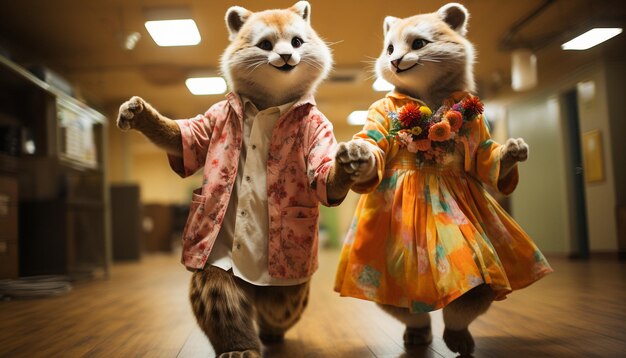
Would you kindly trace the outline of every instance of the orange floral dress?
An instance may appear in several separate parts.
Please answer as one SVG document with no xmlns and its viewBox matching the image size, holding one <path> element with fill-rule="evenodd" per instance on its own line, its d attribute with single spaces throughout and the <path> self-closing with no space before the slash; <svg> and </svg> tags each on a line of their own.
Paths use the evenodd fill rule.
<svg viewBox="0 0 626 358">
<path fill-rule="evenodd" d="M 342 295 L 408 308 L 413 312 L 427 312 L 441 308 L 483 282 L 489 284 L 496 293 L 496 299 L 503 299 L 512 291 L 529 285 L 552 271 L 547 261 L 530 238 L 482 186 L 487 185 L 504 194 L 511 194 L 518 182 L 517 167 L 505 177 L 500 179 L 500 145 L 490 139 L 488 128 L 482 116 L 482 105 L 477 98 L 465 93 L 455 93 L 434 115 L 421 101 L 393 92 L 371 106 L 364 129 L 353 138 L 364 140 L 379 148 L 375 153 L 378 170 L 377 179 L 354 188 L 361 196 L 342 250 L 334 289 Z"/>
</svg>

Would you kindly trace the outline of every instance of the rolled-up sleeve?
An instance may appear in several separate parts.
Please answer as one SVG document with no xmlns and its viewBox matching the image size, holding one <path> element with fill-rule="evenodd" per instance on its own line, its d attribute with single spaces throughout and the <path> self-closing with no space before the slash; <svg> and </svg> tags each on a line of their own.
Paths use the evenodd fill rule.
<svg viewBox="0 0 626 358">
<path fill-rule="evenodd" d="M 321 204 L 327 206 L 334 206 L 339 205 L 342 201 L 330 203 L 327 194 L 327 186 L 330 170 L 334 164 L 334 157 L 337 145 L 333 132 L 332 124 L 319 112 L 315 111 L 315 113 L 311 113 L 311 121 L 320 125 L 314 126 L 310 129 L 308 146 L 307 151 L 307 172 L 310 184 Z"/>
<path fill-rule="evenodd" d="M 200 114 L 193 118 L 175 121 L 179 127 L 181 132 L 182 148 L 182 156 L 168 154 L 168 160 L 171 168 L 179 175 L 184 178 L 193 174 L 204 166 L 208 148 L 210 143 L 211 136 L 215 123 L 211 109 L 204 114 Z"/>
</svg>

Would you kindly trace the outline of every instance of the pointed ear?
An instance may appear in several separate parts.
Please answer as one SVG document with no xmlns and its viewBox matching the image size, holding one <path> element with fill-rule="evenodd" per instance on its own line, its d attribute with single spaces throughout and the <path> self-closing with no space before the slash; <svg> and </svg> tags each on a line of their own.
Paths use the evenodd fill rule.
<svg viewBox="0 0 626 358">
<path fill-rule="evenodd" d="M 458 3 L 449 3 L 440 8 L 437 13 L 450 27 L 461 35 L 465 36 L 467 32 L 467 25 L 469 17 L 469 13 L 467 9 L 462 5 Z"/>
<path fill-rule="evenodd" d="M 386 16 L 384 20 L 384 35 L 386 35 L 394 23 L 399 20 L 398 18 L 391 16 Z"/>
<path fill-rule="evenodd" d="M 310 19 L 311 7 L 308 1 L 299 1 L 290 8 L 290 10 L 291 10 L 300 16 L 308 23 L 310 23 Z"/>
<path fill-rule="evenodd" d="M 232 41 L 236 38 L 237 34 L 245 22 L 249 17 L 253 13 L 242 7 L 237 6 L 233 6 L 228 9 L 226 13 L 225 19 L 227 27 L 229 31 L 229 40 Z"/>
</svg>

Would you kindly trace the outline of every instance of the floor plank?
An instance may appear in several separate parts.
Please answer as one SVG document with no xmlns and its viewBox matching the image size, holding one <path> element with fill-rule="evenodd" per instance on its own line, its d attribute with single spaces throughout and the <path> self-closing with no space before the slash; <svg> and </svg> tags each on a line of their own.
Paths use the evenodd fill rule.
<svg viewBox="0 0 626 358">
<path fill-rule="evenodd" d="M 72 292 L 64 296 L 44 299 L 0 302 L 0 357 L 167 357 L 190 358 L 215 356 L 212 348 L 195 323 L 187 299 L 189 274 L 180 266 L 177 255 L 150 255 L 138 263 L 117 264 L 113 266 L 110 278 L 78 283 Z M 471 327 L 477 342 L 476 357 L 626 357 L 626 264 L 613 261 L 578 262 L 561 259 L 551 259 L 556 272 L 527 289 L 512 293 L 505 301 L 495 303 L 488 313 L 477 320 Z M 432 313 L 434 340 L 430 346 L 406 351 L 402 342 L 403 326 L 385 314 L 370 302 L 338 296 L 332 289 L 338 253 L 334 251 L 321 251 L 320 270 L 314 275 L 310 304 L 301 321 L 288 333 L 283 344 L 264 348 L 264 357 L 367 357 L 387 358 L 404 357 L 446 358 L 455 356 L 442 341 L 443 323 L 440 311 Z"/>
</svg>

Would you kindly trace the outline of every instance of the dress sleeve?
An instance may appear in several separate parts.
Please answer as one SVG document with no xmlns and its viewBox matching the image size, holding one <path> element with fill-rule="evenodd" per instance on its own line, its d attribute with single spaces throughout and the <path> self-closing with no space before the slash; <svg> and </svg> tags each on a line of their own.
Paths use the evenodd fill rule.
<svg viewBox="0 0 626 358">
<path fill-rule="evenodd" d="M 517 165 L 504 177 L 500 177 L 501 144 L 496 142 L 491 139 L 487 122 L 482 115 L 473 122 L 474 130 L 478 132 L 478 143 L 474 157 L 474 162 L 471 169 L 471 174 L 482 182 L 490 186 L 499 192 L 505 195 L 511 194 L 515 189 L 519 180 L 519 175 Z"/>
<path fill-rule="evenodd" d="M 388 140 L 388 133 L 390 125 L 389 119 L 387 115 L 387 108 L 386 103 L 390 100 L 384 99 L 373 104 L 368 111 L 367 119 L 362 130 L 353 136 L 353 140 L 363 140 L 369 145 L 375 157 L 377 170 L 377 175 L 374 179 L 367 182 L 359 183 L 353 185 L 352 190 L 360 194 L 368 193 L 374 190 L 382 180 L 385 168 L 385 160 L 387 153 L 390 149 L 390 144 Z"/>
<path fill-rule="evenodd" d="M 213 110 L 211 109 L 204 114 L 200 114 L 193 118 L 175 121 L 179 127 L 181 132 L 182 146 L 183 150 L 182 157 L 170 154 L 168 154 L 168 160 L 171 168 L 180 176 L 184 178 L 194 174 L 198 170 L 204 166 L 209 145 L 212 133 L 215 123 Z"/>
</svg>

